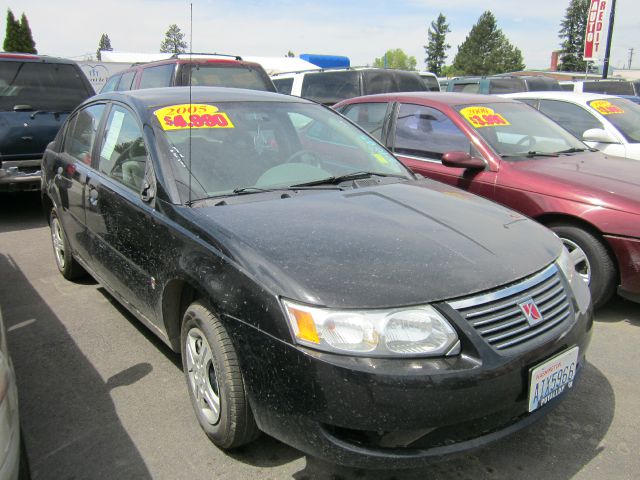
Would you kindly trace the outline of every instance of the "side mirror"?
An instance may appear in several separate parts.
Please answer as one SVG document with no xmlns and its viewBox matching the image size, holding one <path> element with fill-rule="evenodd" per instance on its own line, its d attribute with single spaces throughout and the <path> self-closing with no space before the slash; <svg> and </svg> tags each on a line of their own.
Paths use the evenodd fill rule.
<svg viewBox="0 0 640 480">
<path fill-rule="evenodd" d="M 460 151 L 451 151 L 443 154 L 442 159 L 442 164 L 448 167 L 470 169 L 484 169 L 486 165 L 484 161 L 480 158 L 472 156 L 468 153 Z"/>
<path fill-rule="evenodd" d="M 587 130 L 583 133 L 583 141 L 587 142 L 604 143 L 619 143 L 611 134 L 603 129 L 594 128 Z"/>
</svg>

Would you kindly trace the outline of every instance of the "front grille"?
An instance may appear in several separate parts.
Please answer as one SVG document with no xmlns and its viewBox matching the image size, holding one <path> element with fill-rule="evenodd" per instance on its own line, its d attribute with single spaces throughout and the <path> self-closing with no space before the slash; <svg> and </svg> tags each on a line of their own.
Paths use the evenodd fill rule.
<svg viewBox="0 0 640 480">
<path fill-rule="evenodd" d="M 557 267 L 553 264 L 544 270 L 522 281 L 504 288 L 449 302 L 448 305 L 457 311 L 471 324 L 487 343 L 497 350 L 503 351 L 523 345 L 535 339 L 559 324 L 573 317 L 573 308 Z M 522 308 L 518 305 L 532 299 L 542 316 L 542 321 L 530 326 Z"/>
</svg>

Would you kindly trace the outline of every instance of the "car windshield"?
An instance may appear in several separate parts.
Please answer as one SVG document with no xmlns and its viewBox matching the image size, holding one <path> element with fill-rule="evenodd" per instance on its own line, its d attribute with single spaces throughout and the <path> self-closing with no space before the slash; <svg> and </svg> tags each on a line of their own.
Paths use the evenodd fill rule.
<svg viewBox="0 0 640 480">
<path fill-rule="evenodd" d="M 255 102 L 222 102 L 210 104 L 173 105 L 153 110 L 161 150 L 169 159 L 183 203 L 195 199 L 259 192 L 282 188 L 287 189 L 309 184 L 308 188 L 335 188 L 341 177 L 350 176 L 360 178 L 374 175 L 409 178 L 413 175 L 377 142 L 336 113 L 317 105 L 292 102 Z"/>
<path fill-rule="evenodd" d="M 497 102 L 493 103 L 466 105 L 459 105 L 455 107 L 458 112 L 491 146 L 502 157 L 516 160 L 537 157 L 554 156 L 560 153 L 589 149 L 586 145 L 544 115 L 524 103 L 514 102 Z"/>
<path fill-rule="evenodd" d="M 608 98 L 606 99 L 593 100 L 587 103 L 593 109 L 604 116 L 621 132 L 628 142 L 633 143 L 640 143 L 640 105 L 626 99 Z"/>
</svg>

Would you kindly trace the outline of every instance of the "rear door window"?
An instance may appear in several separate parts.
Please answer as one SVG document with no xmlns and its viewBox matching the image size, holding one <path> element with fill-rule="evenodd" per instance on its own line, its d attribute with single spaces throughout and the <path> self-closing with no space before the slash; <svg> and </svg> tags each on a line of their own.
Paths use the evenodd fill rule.
<svg viewBox="0 0 640 480">
<path fill-rule="evenodd" d="M 630 82 L 622 81 L 598 81 L 596 82 L 583 82 L 583 92 L 596 93 L 615 95 L 636 95 L 633 86 Z"/>
<path fill-rule="evenodd" d="M 418 75 L 407 72 L 402 72 L 390 70 L 382 70 L 363 71 L 363 93 L 367 95 L 374 94 L 396 92 L 419 91 L 425 91 L 427 89 L 422 80 Z"/>
<path fill-rule="evenodd" d="M 80 110 L 69 122 L 65 137 L 63 151 L 80 161 L 88 165 L 91 165 L 91 154 L 96 139 L 96 135 L 101 118 L 105 108 L 105 104 L 96 104 Z"/>
<path fill-rule="evenodd" d="M 15 105 L 29 105 L 34 110 L 61 111 L 71 111 L 92 93 L 88 91 L 81 77 L 83 73 L 73 65 L 56 63 L 12 62 L 0 62 L 0 110 L 7 111 L 12 110 Z"/>
<path fill-rule="evenodd" d="M 388 108 L 388 103 L 359 103 L 346 106 L 342 113 L 348 118 L 380 141 Z"/>
<path fill-rule="evenodd" d="M 548 116 L 567 130 L 580 139 L 582 139 L 583 135 L 586 130 L 597 128 L 600 129 L 604 128 L 600 121 L 585 109 L 577 105 L 566 102 L 554 100 L 544 100 L 540 100 L 539 110 Z"/>
<path fill-rule="evenodd" d="M 143 68 L 139 88 L 147 88 L 166 87 L 171 86 L 172 77 L 175 66 L 174 64 L 167 64 L 158 66 Z"/>
<path fill-rule="evenodd" d="M 273 82 L 276 87 L 278 93 L 290 95 L 292 90 L 293 84 L 293 78 L 284 78 L 282 79 L 273 79 Z"/>
<path fill-rule="evenodd" d="M 121 77 L 120 81 L 115 89 L 117 91 L 126 91 L 131 89 L 136 72 L 135 70 L 123 73 L 122 77 Z"/>
<path fill-rule="evenodd" d="M 452 88 L 452 91 L 456 92 L 471 93 L 479 93 L 480 88 L 480 84 L 478 83 L 455 83 Z"/>
<path fill-rule="evenodd" d="M 450 151 L 471 152 L 471 143 L 467 136 L 444 114 L 438 110 L 425 106 L 410 104 L 401 104 L 396 123 L 393 151 L 397 153 L 425 157 L 431 159 L 441 160 L 443 154 Z"/>
<path fill-rule="evenodd" d="M 102 88 L 100 92 L 100 93 L 104 93 L 114 91 L 117 85 L 120 80 L 122 75 L 121 74 L 117 74 L 110 77 Z"/>
<path fill-rule="evenodd" d="M 332 105 L 343 99 L 352 98 L 360 95 L 360 79 L 357 71 L 331 72 L 309 73 L 304 76 L 300 96 L 323 104 Z"/>
<path fill-rule="evenodd" d="M 498 94 L 520 92 L 525 90 L 524 84 L 521 79 L 513 78 L 493 78 L 489 80 L 489 94 Z"/>
</svg>

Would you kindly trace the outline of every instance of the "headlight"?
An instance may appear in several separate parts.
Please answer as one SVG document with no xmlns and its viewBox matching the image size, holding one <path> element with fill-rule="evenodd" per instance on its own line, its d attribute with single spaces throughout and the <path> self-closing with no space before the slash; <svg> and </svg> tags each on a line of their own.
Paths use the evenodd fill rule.
<svg viewBox="0 0 640 480">
<path fill-rule="evenodd" d="M 586 311 L 590 303 L 590 292 L 587 283 L 576 273 L 573 261 L 567 249 L 563 245 L 561 253 L 556 262 L 557 265 L 564 275 L 571 287 L 579 307 L 582 312 Z"/>
<path fill-rule="evenodd" d="M 338 310 L 306 306 L 286 300 L 281 300 L 297 343 L 321 350 L 337 353 L 365 356 L 408 356 L 415 357 L 456 355 L 460 352 L 460 344 L 455 330 L 439 312 L 429 305 L 415 307 L 380 310 Z"/>
</svg>

